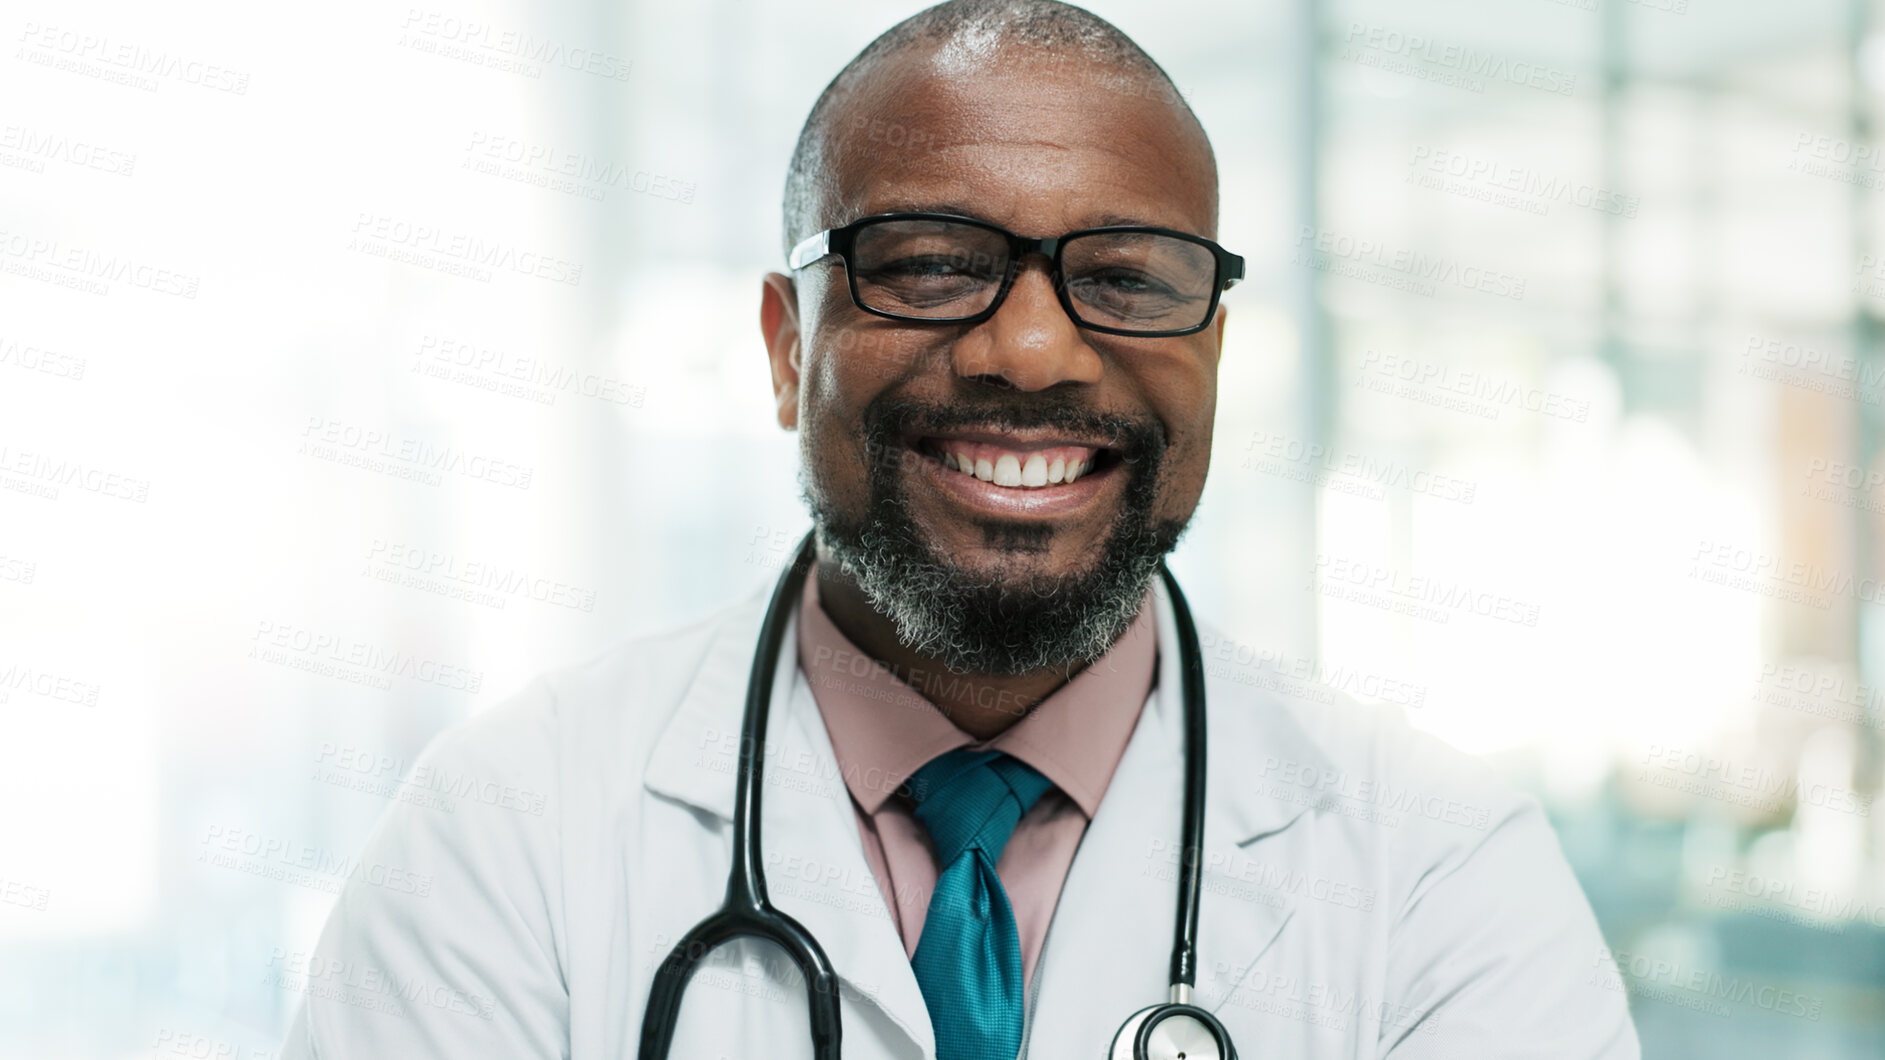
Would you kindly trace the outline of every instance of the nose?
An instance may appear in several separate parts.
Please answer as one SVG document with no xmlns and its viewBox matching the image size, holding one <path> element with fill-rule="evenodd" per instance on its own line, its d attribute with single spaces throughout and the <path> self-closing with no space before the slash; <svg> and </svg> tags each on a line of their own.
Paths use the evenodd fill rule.
<svg viewBox="0 0 1885 1060">
<path fill-rule="evenodd" d="M 973 327 L 956 342 L 952 354 L 955 371 L 965 377 L 994 377 L 1020 390 L 1040 390 L 1068 381 L 1095 383 L 1101 379 L 1103 362 L 1057 298 L 1051 273 L 1051 262 L 1043 255 L 1031 255 L 1023 263 L 1004 301 L 992 317 Z"/>
</svg>

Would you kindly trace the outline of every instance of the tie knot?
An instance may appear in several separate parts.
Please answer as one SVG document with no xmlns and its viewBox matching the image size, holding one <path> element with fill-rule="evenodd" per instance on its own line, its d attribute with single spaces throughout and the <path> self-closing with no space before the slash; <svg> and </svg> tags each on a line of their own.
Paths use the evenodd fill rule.
<svg viewBox="0 0 1885 1060">
<path fill-rule="evenodd" d="M 991 867 L 995 864 L 1021 817 L 1053 784 L 1044 776 L 1018 759 L 999 751 L 958 749 L 938 756 L 913 774 L 912 794 L 915 816 L 924 824 L 931 837 L 939 867 L 946 868 L 967 850 L 982 849 Z"/>
</svg>

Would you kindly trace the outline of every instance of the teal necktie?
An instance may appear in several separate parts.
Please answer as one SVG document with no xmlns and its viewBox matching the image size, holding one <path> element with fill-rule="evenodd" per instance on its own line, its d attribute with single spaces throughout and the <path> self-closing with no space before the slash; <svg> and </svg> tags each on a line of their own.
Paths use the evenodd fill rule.
<svg viewBox="0 0 1885 1060">
<path fill-rule="evenodd" d="M 1053 784 L 1038 772 L 1003 752 L 959 749 L 939 756 L 913 774 L 914 814 L 929 832 L 941 872 L 930 902 L 912 965 L 935 1031 L 938 1060 L 1014 1060 L 1019 1049 L 1025 1009 L 1019 940 L 1011 906 L 995 870 L 997 862 L 1020 818 Z"/>
</svg>

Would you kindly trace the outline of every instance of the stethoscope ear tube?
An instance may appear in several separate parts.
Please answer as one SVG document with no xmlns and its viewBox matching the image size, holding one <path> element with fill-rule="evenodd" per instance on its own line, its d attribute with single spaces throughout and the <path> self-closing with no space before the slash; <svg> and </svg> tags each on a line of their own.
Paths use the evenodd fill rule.
<svg viewBox="0 0 1885 1060">
<path fill-rule="evenodd" d="M 1206 793 L 1206 733 L 1205 678 L 1201 649 L 1188 603 L 1165 563 L 1161 560 L 1158 570 L 1167 591 L 1174 614 L 1177 638 L 1179 642 L 1182 695 L 1185 712 L 1185 783 L 1182 825 L 1183 837 L 1175 939 L 1169 980 L 1174 987 L 1195 987 L 1197 966 L 1196 943 L 1201 893 L 1203 818 Z"/>
<path fill-rule="evenodd" d="M 1209 1012 L 1188 1002 L 1196 980 L 1196 942 L 1201 893 L 1203 814 L 1206 785 L 1206 727 L 1204 673 L 1200 646 L 1188 605 L 1172 574 L 1161 560 L 1159 572 L 1170 599 L 1180 648 L 1180 678 L 1185 714 L 1184 722 L 1186 773 L 1182 822 L 1183 843 L 1175 938 L 1170 971 L 1173 998 L 1167 1003 L 1150 1006 L 1133 1014 L 1115 1035 L 1107 1060 L 1235 1060 L 1236 1052 L 1225 1027 Z"/>
<path fill-rule="evenodd" d="M 732 864 L 722 908 L 688 932 L 656 971 L 643 1021 L 639 1057 L 643 1060 L 667 1060 L 684 992 L 700 961 L 715 948 L 741 936 L 760 937 L 776 943 L 795 961 L 806 984 L 815 1060 L 841 1060 L 841 1025 L 839 983 L 833 965 L 813 935 L 794 919 L 771 906 L 767 895 L 761 854 L 760 799 L 766 734 L 773 681 L 782 647 L 784 626 L 807 577 L 814 553 L 815 531 L 807 533 L 775 588 L 765 616 L 749 679 L 738 764 L 734 812 Z"/>
</svg>

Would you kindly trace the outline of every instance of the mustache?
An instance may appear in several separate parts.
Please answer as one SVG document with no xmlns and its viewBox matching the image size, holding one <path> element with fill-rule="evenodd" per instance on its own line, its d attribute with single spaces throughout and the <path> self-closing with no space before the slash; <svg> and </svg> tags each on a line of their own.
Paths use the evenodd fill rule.
<svg viewBox="0 0 1885 1060">
<path fill-rule="evenodd" d="M 1082 438 L 1105 439 L 1105 447 L 1116 450 L 1127 464 L 1149 459 L 1154 467 L 1168 445 L 1164 426 L 1155 419 L 1141 419 L 1088 409 L 1073 403 L 1036 398 L 1026 403 L 990 402 L 942 404 L 881 396 L 867 405 L 862 416 L 867 444 L 879 453 L 901 447 L 903 437 L 966 430 L 1011 431 L 1045 429 Z"/>
</svg>

